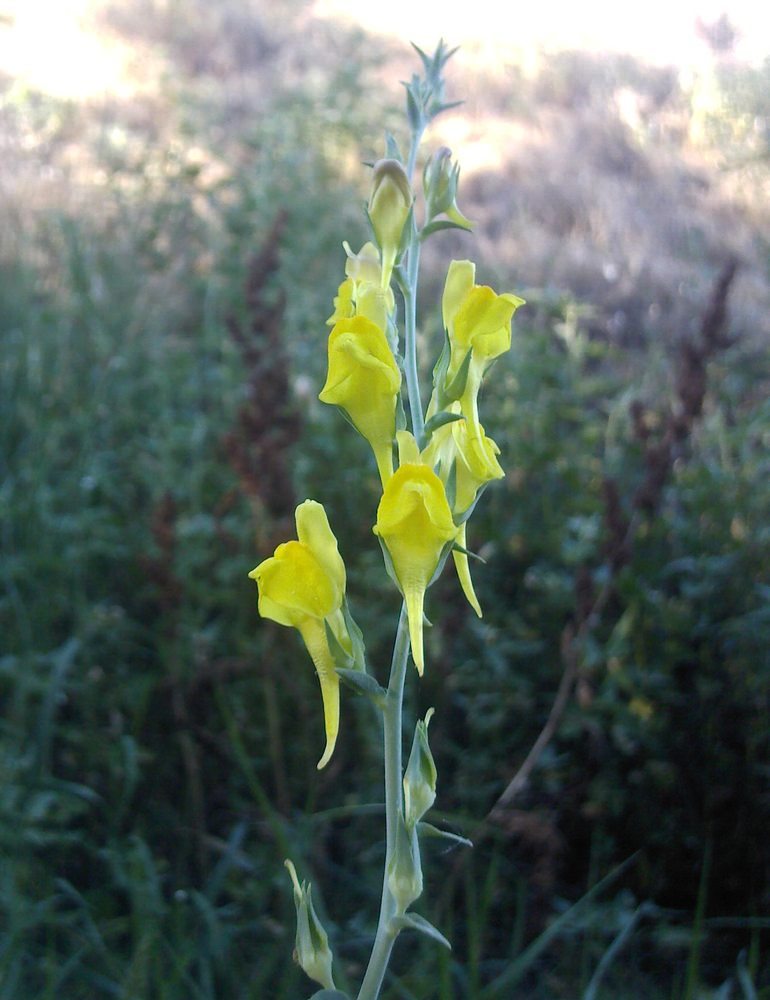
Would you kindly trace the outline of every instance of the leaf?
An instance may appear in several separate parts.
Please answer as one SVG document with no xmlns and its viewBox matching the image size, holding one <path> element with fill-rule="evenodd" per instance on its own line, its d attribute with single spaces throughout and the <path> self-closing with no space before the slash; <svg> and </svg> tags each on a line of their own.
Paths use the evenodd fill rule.
<svg viewBox="0 0 770 1000">
<path fill-rule="evenodd" d="M 451 383 L 445 386 L 445 399 L 450 402 L 453 402 L 460 399 L 465 390 L 473 350 L 469 350 L 466 355 Z"/>
<path fill-rule="evenodd" d="M 470 226 L 464 226 L 448 219 L 437 219 L 424 226 L 420 232 L 420 241 L 424 241 L 428 237 L 434 233 L 442 230 L 457 229 L 466 232 L 472 231 Z"/>
<path fill-rule="evenodd" d="M 428 111 L 432 118 L 448 110 L 450 110 L 463 105 L 465 102 L 461 100 L 457 101 L 439 104 L 433 104 Z"/>
<path fill-rule="evenodd" d="M 353 669 L 366 673 L 366 667 L 365 648 L 362 631 L 353 617 L 348 604 L 347 597 L 344 597 L 342 606 L 343 618 L 352 643 L 352 651 Z"/>
<path fill-rule="evenodd" d="M 315 993 L 308 1000 L 350 1000 L 349 995 L 338 990 L 324 989 Z"/>
<path fill-rule="evenodd" d="M 440 398 L 442 391 L 445 381 L 451 356 L 451 347 L 448 335 L 445 330 L 444 339 L 444 344 L 441 352 L 433 370 L 433 385 Z"/>
<path fill-rule="evenodd" d="M 411 929 L 422 933 L 436 941 L 451 951 L 451 944 L 438 929 L 433 926 L 427 919 L 416 913 L 409 913 L 400 917 L 394 918 L 392 922 L 394 926 L 401 930 Z"/>
<path fill-rule="evenodd" d="M 465 419 L 463 415 L 450 412 L 445 410 L 433 415 L 425 424 L 423 436 L 424 440 L 424 444 L 427 444 L 432 434 L 442 426 L 452 422 Z"/>
<path fill-rule="evenodd" d="M 486 560 L 478 554 L 462 546 L 458 543 L 454 541 L 453 547 L 453 551 L 457 551 L 485 565 L 486 565 Z"/>
<path fill-rule="evenodd" d="M 341 680 L 349 687 L 371 699 L 378 707 L 382 707 L 384 700 L 386 697 L 386 692 L 373 677 L 359 670 L 343 669 L 338 668 L 337 673 Z"/>
<path fill-rule="evenodd" d="M 561 932 L 567 924 L 580 913 L 627 869 L 638 858 L 638 851 L 599 881 L 573 905 L 558 917 L 533 941 L 525 949 L 508 968 L 479 993 L 479 1000 L 490 1000 L 497 997 L 510 997 L 512 988 L 521 980 L 541 954 Z"/>
<path fill-rule="evenodd" d="M 403 164 L 403 159 L 396 138 L 388 131 L 385 132 L 385 157 L 389 159 L 393 159 Z"/>
<path fill-rule="evenodd" d="M 454 843 L 459 846 L 473 847 L 474 846 L 471 840 L 449 831 L 442 830 L 424 821 L 418 822 L 418 834 L 430 838 L 437 838 L 446 839 Z"/>
<path fill-rule="evenodd" d="M 342 646 L 331 628 L 327 620 L 324 620 L 324 626 L 326 635 L 327 643 L 334 659 L 335 667 L 338 672 L 343 669 L 355 669 L 354 661 L 352 655 L 347 651 Z"/>
<path fill-rule="evenodd" d="M 424 126 L 424 119 L 422 111 L 416 98 L 414 93 L 412 84 L 405 84 L 407 99 L 407 115 L 410 127 L 413 132 L 419 132 Z"/>
</svg>

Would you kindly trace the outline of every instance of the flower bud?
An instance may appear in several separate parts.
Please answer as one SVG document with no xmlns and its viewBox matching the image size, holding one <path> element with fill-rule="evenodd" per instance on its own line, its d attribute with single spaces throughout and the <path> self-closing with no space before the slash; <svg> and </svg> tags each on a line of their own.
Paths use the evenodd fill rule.
<svg viewBox="0 0 770 1000">
<path fill-rule="evenodd" d="M 401 240 L 403 230 L 412 206 L 413 194 L 404 167 L 395 159 L 380 159 L 374 166 L 373 183 L 368 208 L 368 212 L 374 233 L 382 253 L 382 266 L 381 283 L 383 288 L 388 287 Z"/>
<path fill-rule="evenodd" d="M 403 816 L 399 811 L 394 850 L 388 865 L 388 887 L 394 899 L 397 915 L 402 916 L 411 904 L 417 900 L 423 891 L 423 882 L 418 839 L 416 829 L 407 829 Z"/>
<path fill-rule="evenodd" d="M 297 926 L 294 955 L 294 959 L 307 975 L 327 989 L 335 990 L 332 974 L 332 955 L 328 942 L 328 937 L 316 913 L 312 902 L 311 887 L 307 882 L 299 883 L 294 863 L 287 859 L 284 863 L 292 879 L 294 900 L 297 917 Z"/>
<path fill-rule="evenodd" d="M 428 742 L 427 731 L 430 720 L 434 712 L 432 707 L 427 713 L 424 720 L 419 720 L 416 725 L 411 752 L 403 780 L 406 827 L 411 830 L 432 806 L 436 797 L 436 787 L 437 773 L 435 763 Z"/>
<path fill-rule="evenodd" d="M 444 213 L 456 225 L 466 229 L 472 229 L 472 223 L 459 211 L 456 201 L 459 178 L 459 164 L 451 162 L 451 150 L 446 147 L 440 147 L 426 163 L 423 174 L 423 185 L 427 208 L 427 220 L 429 221 Z"/>
</svg>

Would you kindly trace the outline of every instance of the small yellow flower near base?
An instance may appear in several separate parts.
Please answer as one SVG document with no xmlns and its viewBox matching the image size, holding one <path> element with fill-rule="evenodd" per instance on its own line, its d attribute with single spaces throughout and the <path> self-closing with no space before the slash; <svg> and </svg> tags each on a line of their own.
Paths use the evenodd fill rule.
<svg viewBox="0 0 770 1000">
<path fill-rule="evenodd" d="M 339 728 L 339 679 L 327 639 L 325 623 L 329 626 L 342 647 L 348 651 L 353 647 L 342 612 L 346 581 L 345 568 L 323 506 L 315 501 L 308 499 L 297 507 L 295 515 L 298 539 L 278 545 L 273 556 L 260 563 L 249 575 L 258 584 L 258 608 L 260 615 L 283 625 L 297 628 L 313 661 L 320 684 L 323 704 L 326 741 L 325 751 L 317 766 L 320 770 L 328 763 L 335 746 Z"/>
<path fill-rule="evenodd" d="M 434 575 L 445 546 L 455 539 L 457 532 L 442 482 L 429 466 L 420 463 L 417 447 L 404 449 L 404 440 L 412 437 L 401 431 L 399 438 L 402 460 L 400 466 L 386 484 L 378 509 L 374 531 L 382 540 L 387 550 L 407 608 L 412 654 L 418 671 L 421 676 L 424 668 L 423 635 L 423 612 L 425 592 Z M 404 462 L 405 450 L 416 460 Z"/>
</svg>

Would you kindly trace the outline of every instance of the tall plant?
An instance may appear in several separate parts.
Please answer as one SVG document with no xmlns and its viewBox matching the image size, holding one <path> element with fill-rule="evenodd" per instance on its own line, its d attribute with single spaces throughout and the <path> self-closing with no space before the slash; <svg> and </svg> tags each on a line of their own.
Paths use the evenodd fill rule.
<svg viewBox="0 0 770 1000">
<path fill-rule="evenodd" d="M 422 175 L 422 206 L 418 207 L 413 177 L 425 128 L 449 105 L 444 96 L 444 68 L 452 53 L 441 42 L 432 57 L 417 49 L 423 68 L 406 86 L 406 108 L 411 139 L 405 159 L 392 136 L 386 138 L 385 157 L 374 164 L 367 212 L 373 238 L 355 254 L 346 242 L 346 276 L 335 299 L 328 342 L 328 374 L 319 399 L 338 408 L 371 447 L 383 489 L 373 530 L 381 546 L 385 569 L 403 597 L 387 687 L 382 687 L 368 669 L 363 638 L 346 600 L 346 568 L 323 505 L 308 498 L 296 509 L 296 539 L 283 543 L 249 575 L 257 582 L 259 614 L 299 631 L 316 669 L 322 698 L 326 744 L 317 768 L 324 768 L 333 754 L 339 728 L 341 680 L 371 700 L 382 717 L 386 831 L 386 858 L 377 931 L 357 1000 L 377 1000 L 395 942 L 402 929 L 416 929 L 448 946 L 440 932 L 411 908 L 424 892 L 419 843 L 424 835 L 458 838 L 423 821 L 436 796 L 437 774 L 427 735 L 432 710 L 416 724 L 409 758 L 404 769 L 402 724 L 404 683 L 410 655 L 420 676 L 426 661 L 423 639 L 425 593 L 451 555 L 461 588 L 475 613 L 482 616 L 469 569 L 465 527 L 486 485 L 503 476 L 495 442 L 486 435 L 479 414 L 479 392 L 491 363 L 511 347 L 511 321 L 523 299 L 476 283 L 475 265 L 466 259 L 449 263 L 442 301 L 444 341 L 433 371 L 432 390 L 427 408 L 423 407 L 416 340 L 421 243 L 441 229 L 472 227 L 457 206 L 459 168 L 445 147 L 428 156 Z M 310 884 L 299 881 L 292 861 L 288 861 L 297 913 L 296 959 L 307 974 L 324 988 L 315 997 L 345 997 L 334 986 L 332 955 L 327 936 L 313 906 Z M 394 284 L 403 300 L 403 312 L 397 309 Z"/>
</svg>

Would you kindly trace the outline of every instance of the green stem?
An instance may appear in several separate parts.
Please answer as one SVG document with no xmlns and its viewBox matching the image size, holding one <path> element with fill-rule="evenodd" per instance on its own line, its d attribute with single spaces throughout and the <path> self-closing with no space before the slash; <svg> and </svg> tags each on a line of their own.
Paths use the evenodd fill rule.
<svg viewBox="0 0 770 1000">
<path fill-rule="evenodd" d="M 386 813 L 386 851 L 380 914 L 372 952 L 357 1000 L 377 1000 L 395 939 L 399 930 L 392 928 L 395 906 L 388 884 L 388 869 L 395 847 L 398 816 L 402 808 L 402 710 L 404 685 L 410 645 L 406 605 L 403 604 L 395 641 L 385 705 L 383 712 L 385 801 Z"/>
<path fill-rule="evenodd" d="M 406 171 L 408 179 L 411 183 L 416 163 L 417 155 L 424 131 L 424 128 L 420 128 L 412 134 L 409 154 Z"/>
<path fill-rule="evenodd" d="M 405 341 L 404 364 L 413 435 L 421 448 L 424 431 L 424 421 L 419 381 L 416 338 L 416 298 L 419 268 L 420 249 L 419 240 L 415 241 L 408 249 L 408 261 L 406 271 L 407 288 L 404 292 L 405 316 Z"/>
</svg>

